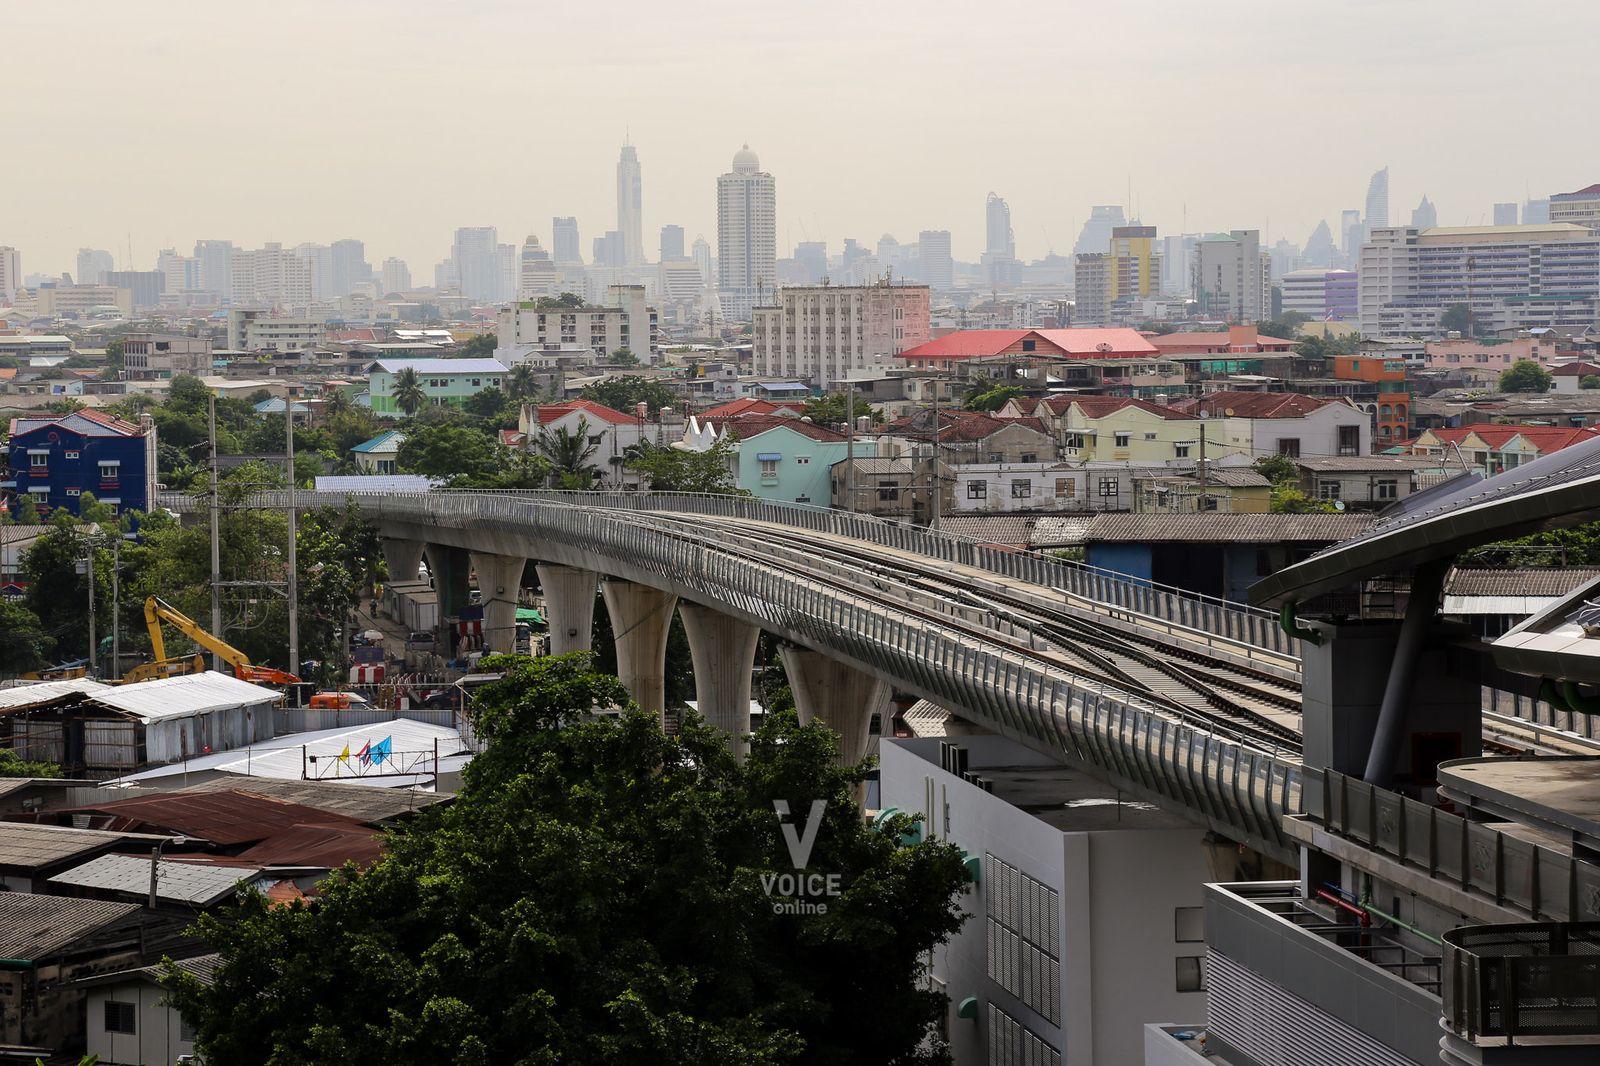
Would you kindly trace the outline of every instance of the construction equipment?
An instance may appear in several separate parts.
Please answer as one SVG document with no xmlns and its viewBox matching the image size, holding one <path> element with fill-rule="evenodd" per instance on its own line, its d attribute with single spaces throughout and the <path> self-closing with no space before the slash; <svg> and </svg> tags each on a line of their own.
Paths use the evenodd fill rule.
<svg viewBox="0 0 1600 1066">
<path fill-rule="evenodd" d="M 151 642 L 153 661 L 128 672 L 122 680 L 131 682 L 205 671 L 205 656 L 200 651 L 191 656 L 167 658 L 161 623 L 165 621 L 205 651 L 215 655 L 230 666 L 236 678 L 255 683 L 288 685 L 300 683 L 300 678 L 294 674 L 268 667 L 253 665 L 245 654 L 202 628 L 199 624 L 158 597 L 152 596 L 145 601 L 144 615 Z"/>
</svg>

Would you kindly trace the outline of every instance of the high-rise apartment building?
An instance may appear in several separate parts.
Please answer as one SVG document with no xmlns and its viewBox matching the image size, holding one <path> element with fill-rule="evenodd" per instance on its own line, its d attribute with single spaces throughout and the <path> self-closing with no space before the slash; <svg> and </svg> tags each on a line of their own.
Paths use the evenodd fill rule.
<svg viewBox="0 0 1600 1066">
<path fill-rule="evenodd" d="M 1355 272 L 1346 270 L 1331 270 L 1320 267 L 1309 267 L 1287 272 L 1282 279 L 1282 312 L 1297 312 L 1317 321 L 1353 321 L 1357 315 L 1357 280 Z"/>
<path fill-rule="evenodd" d="M 337 297 L 348 295 L 358 287 L 373 281 L 373 270 L 367 261 L 363 242 L 356 239 L 340 239 L 331 244 L 331 295 Z"/>
<path fill-rule="evenodd" d="M 508 243 L 497 243 L 495 251 L 496 287 L 493 302 L 501 303 L 514 299 L 518 290 L 520 274 L 520 251 L 518 246 Z"/>
<path fill-rule="evenodd" d="M 162 291 L 166 294 L 176 294 L 201 290 L 201 264 L 198 258 L 179 255 L 174 249 L 163 249 L 157 256 L 157 271 L 163 276 Z"/>
<path fill-rule="evenodd" d="M 635 148 L 631 145 L 623 145 L 617 168 L 617 231 L 621 236 L 625 266 L 638 265 L 644 261 L 642 238 L 642 175 Z"/>
<path fill-rule="evenodd" d="M 685 258 L 685 233 L 682 226 L 668 224 L 661 228 L 659 245 L 660 259 L 663 262 Z"/>
<path fill-rule="evenodd" d="M 1270 315 L 1270 256 L 1262 253 L 1259 230 L 1234 230 L 1227 234 L 1213 234 L 1198 243 L 1197 296 L 1202 314 L 1217 319 L 1243 324 L 1260 321 Z"/>
<path fill-rule="evenodd" d="M 0 297 L 9 301 L 15 298 L 17 290 L 21 285 L 20 253 L 16 248 L 9 246 L 0 246 Z"/>
<path fill-rule="evenodd" d="M 583 261 L 578 223 L 574 216 L 552 218 L 552 255 L 555 262 L 562 265 L 581 264 Z"/>
<path fill-rule="evenodd" d="M 1163 293 L 1171 295 L 1193 294 L 1195 257 L 1200 234 L 1184 234 L 1166 237 L 1161 240 L 1161 289 Z M 1326 223 L 1322 228 L 1326 232 Z"/>
<path fill-rule="evenodd" d="M 731 171 L 718 177 L 718 270 L 723 314 L 728 318 L 739 321 L 748 320 L 752 308 L 774 289 L 776 274 L 776 194 L 774 176 L 761 170 L 758 155 L 745 144 L 733 157 Z"/>
<path fill-rule="evenodd" d="M 697 236 L 691 248 L 691 256 L 700 272 L 703 282 L 709 283 L 713 276 L 713 266 L 710 243 L 702 236 Z"/>
<path fill-rule="evenodd" d="M 1519 224 L 1519 205 L 1514 202 L 1500 202 L 1493 205 L 1492 211 L 1493 225 L 1498 226 L 1510 226 Z"/>
<path fill-rule="evenodd" d="M 1436 207 L 1425 194 L 1418 206 L 1411 214 L 1411 226 L 1422 229 L 1432 228 L 1438 225 Z"/>
<path fill-rule="evenodd" d="M 1544 327 L 1590 326 L 1600 314 L 1600 235 L 1581 225 L 1554 223 L 1493 227 L 1396 227 L 1377 230 L 1362 250 L 1358 284 L 1361 332 L 1368 336 L 1403 336 L 1436 330 L 1444 309 L 1462 303 L 1470 307 L 1475 331 L 1498 331 Z"/>
<path fill-rule="evenodd" d="M 521 250 L 519 269 L 518 300 L 535 300 L 540 297 L 557 295 L 559 290 L 558 272 L 554 262 L 549 254 L 542 247 L 536 235 L 529 234 Z"/>
<path fill-rule="evenodd" d="M 295 246 L 294 252 L 306 265 L 311 288 L 311 299 L 316 300 L 323 300 L 335 298 L 337 294 L 333 292 L 333 260 L 330 246 L 307 242 Z"/>
<path fill-rule="evenodd" d="M 499 348 L 539 349 L 546 345 L 585 345 L 602 357 L 608 357 L 625 346 L 642 361 L 647 361 L 653 348 L 654 316 L 648 305 L 645 287 L 641 285 L 611 285 L 606 288 L 602 307 L 539 309 L 534 300 L 519 301 L 499 310 L 497 323 Z"/>
<path fill-rule="evenodd" d="M 112 253 L 108 251 L 89 248 L 80 248 L 77 254 L 75 279 L 79 285 L 95 285 L 100 284 L 101 275 L 115 269 Z"/>
<path fill-rule="evenodd" d="M 954 285 L 954 265 L 950 232 L 946 230 L 926 230 L 919 233 L 919 255 L 921 270 L 921 280 L 934 290 L 949 291 Z"/>
<path fill-rule="evenodd" d="M 492 227 L 458 227 L 452 248 L 452 256 L 461 293 L 470 299 L 483 302 L 496 302 L 504 298 L 498 251 L 497 229 Z"/>
<path fill-rule="evenodd" d="M 1122 205 L 1102 205 L 1091 208 L 1091 215 L 1082 228 L 1074 246 L 1074 254 L 1088 254 L 1105 251 L 1109 244 L 1112 228 L 1128 224 Z"/>
<path fill-rule="evenodd" d="M 754 308 L 753 363 L 756 373 L 810 382 L 825 390 L 833 389 L 850 377 L 887 364 L 896 354 L 929 340 L 930 289 L 925 285 L 878 284 L 859 286 L 811 286 L 780 289 L 772 305 Z"/>
<path fill-rule="evenodd" d="M 1161 288 L 1161 256 L 1157 250 L 1156 227 L 1122 226 L 1113 228 L 1107 251 L 1075 256 L 1073 325 L 1088 327 L 1102 327 L 1124 324 L 1137 314 L 1139 300 L 1158 295 Z"/>
<path fill-rule="evenodd" d="M 1384 167 L 1373 174 L 1369 182 L 1366 198 L 1364 225 L 1369 230 L 1389 226 L 1389 175 L 1388 168 Z"/>
<path fill-rule="evenodd" d="M 381 289 L 384 294 L 410 291 L 412 285 L 411 276 L 408 266 L 404 260 L 394 257 L 388 257 L 381 265 Z"/>
<path fill-rule="evenodd" d="M 1073 326 L 1102 326 L 1109 316 L 1109 295 L 1110 255 L 1106 252 L 1076 254 L 1074 258 L 1073 314 L 1072 321 Z"/>
<path fill-rule="evenodd" d="M 113 271 L 105 273 L 105 285 L 131 290 L 134 309 L 145 309 L 159 306 L 165 287 L 165 276 L 158 270 L 141 271 L 127 270 L 125 271 Z"/>
<path fill-rule="evenodd" d="M 307 261 L 294 251 L 284 249 L 280 243 L 272 242 L 257 250 L 235 249 L 229 257 L 233 305 L 285 308 L 306 307 L 312 300 L 312 286 L 311 273 Z"/>
<path fill-rule="evenodd" d="M 826 243 L 821 241 L 804 241 L 797 244 L 794 251 L 794 260 L 804 272 L 806 285 L 819 284 L 828 274 L 828 256 Z"/>
<path fill-rule="evenodd" d="M 1550 222 L 1551 201 L 1549 197 L 1529 199 L 1524 203 L 1522 217 L 1522 224 L 1541 224 Z"/>
<path fill-rule="evenodd" d="M 606 232 L 603 236 L 595 238 L 592 243 L 592 265 L 597 268 L 612 270 L 620 269 L 626 265 L 626 253 L 625 242 L 622 235 L 619 231 L 614 230 Z"/>
<path fill-rule="evenodd" d="M 986 204 L 986 251 L 987 255 L 1015 259 L 1015 244 L 1008 202 L 995 193 L 989 192 Z"/>
<path fill-rule="evenodd" d="M 1600 231 L 1600 183 L 1573 192 L 1554 195 L 1549 198 L 1548 221 L 1552 223 L 1569 223 Z"/>
<path fill-rule="evenodd" d="M 1360 247 L 1365 238 L 1365 233 L 1360 212 L 1351 208 L 1341 212 L 1340 232 L 1341 242 L 1340 249 L 1347 262 L 1354 262 L 1359 255 Z"/>
<path fill-rule="evenodd" d="M 235 251 L 233 243 L 227 240 L 198 240 L 194 248 L 194 257 L 200 262 L 200 285 L 202 289 L 216 294 L 222 303 L 229 303 L 234 299 L 232 261 Z"/>
</svg>

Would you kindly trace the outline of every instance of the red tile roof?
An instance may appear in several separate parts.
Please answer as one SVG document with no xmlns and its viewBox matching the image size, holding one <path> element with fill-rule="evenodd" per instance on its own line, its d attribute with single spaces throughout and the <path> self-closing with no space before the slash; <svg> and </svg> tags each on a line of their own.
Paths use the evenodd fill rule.
<svg viewBox="0 0 1600 1066">
<path fill-rule="evenodd" d="M 720 433 L 730 433 L 737 439 L 746 440 L 778 428 L 788 429 L 814 440 L 822 442 L 835 442 L 847 440 L 846 435 L 833 429 L 789 415 L 753 414 L 733 418 L 715 419 L 709 420 Z"/>
<path fill-rule="evenodd" d="M 1230 351 L 1230 333 L 1211 330 L 1211 332 L 1179 332 L 1148 337 L 1152 344 L 1164 354 L 1194 354 Z M 1269 347 L 1282 347 L 1292 349 L 1295 341 L 1289 339 L 1260 335 L 1256 337 L 1255 348 L 1259 351 Z"/>
<path fill-rule="evenodd" d="M 752 398 L 743 398 L 726 402 L 708 409 L 698 415 L 702 420 L 733 417 L 750 414 L 755 415 L 775 414 L 780 411 L 786 410 L 798 413 L 803 409 L 803 404 L 778 404 L 767 400 Z"/>
<path fill-rule="evenodd" d="M 526 441 L 526 434 L 519 430 L 513 429 L 500 429 L 499 434 L 501 443 L 508 447 L 521 447 Z"/>
<path fill-rule="evenodd" d="M 1064 413 L 1068 407 L 1076 406 L 1085 417 L 1093 419 L 1102 418 L 1130 407 L 1154 414 L 1165 420 L 1195 420 L 1198 416 L 1140 399 L 1125 397 L 1107 397 L 1083 396 L 1064 398 L 1059 410 L 1052 404 L 1052 409 L 1058 414 Z"/>
<path fill-rule="evenodd" d="M 903 351 L 897 357 L 909 360 L 978 358 L 995 356 L 1031 337 L 1043 342 L 1039 350 L 1025 354 L 1036 356 L 1067 355 L 1086 358 L 1125 358 L 1158 354 L 1158 349 L 1136 330 L 1124 328 L 1095 329 L 1081 328 L 1026 330 L 964 330 L 955 332 Z"/>
<path fill-rule="evenodd" d="M 580 399 L 561 403 L 538 406 L 538 418 L 541 425 L 549 424 L 575 411 L 591 416 L 616 425 L 633 424 L 637 422 L 637 416 L 618 411 L 592 401 Z"/>
<path fill-rule="evenodd" d="M 1114 357 L 1157 355 L 1160 351 L 1142 334 L 1132 328 L 1067 328 L 1035 330 L 1037 334 L 1070 354 L 1092 358 L 1096 356 Z"/>
<path fill-rule="evenodd" d="M 1484 424 L 1453 428 L 1428 430 L 1434 438 L 1444 443 L 1462 444 L 1469 435 L 1476 435 L 1492 448 L 1502 448 L 1514 438 L 1519 436 L 1533 444 L 1541 454 L 1547 454 L 1593 438 L 1600 435 L 1600 429 L 1590 427 L 1572 428 L 1545 426 Z"/>
<path fill-rule="evenodd" d="M 899 353 L 899 358 L 912 359 L 924 359 L 931 358 L 954 359 L 991 356 L 999 354 L 1029 335 L 1031 331 L 1011 329 L 1007 330 L 961 330 L 929 341 Z"/>
<path fill-rule="evenodd" d="M 1172 406 L 1182 411 L 1214 417 L 1224 416 L 1247 418 L 1298 418 L 1342 400 L 1315 397 L 1297 393 L 1272 393 L 1237 391 L 1222 391 L 1179 401 Z"/>
<path fill-rule="evenodd" d="M 1552 375 L 1561 377 L 1572 376 L 1585 376 L 1593 374 L 1600 374 L 1600 366 L 1586 362 L 1575 362 L 1562 365 L 1551 370 Z"/>
<path fill-rule="evenodd" d="M 1014 423 L 1047 435 L 1043 422 L 1034 416 L 1011 419 L 1001 418 L 984 413 L 942 409 L 939 413 L 939 437 L 942 442 L 956 443 L 982 440 Z M 884 432 L 922 440 L 931 440 L 933 436 L 932 411 L 923 410 L 896 420 L 884 428 Z"/>
</svg>

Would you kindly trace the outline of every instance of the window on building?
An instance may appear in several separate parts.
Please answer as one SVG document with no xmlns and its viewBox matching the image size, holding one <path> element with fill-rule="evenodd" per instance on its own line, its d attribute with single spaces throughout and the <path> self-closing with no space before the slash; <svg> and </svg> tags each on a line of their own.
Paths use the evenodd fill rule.
<svg viewBox="0 0 1600 1066">
<path fill-rule="evenodd" d="M 1278 454 L 1294 458 L 1300 457 L 1300 442 L 1298 438 L 1281 438 L 1277 441 L 1278 449 Z"/>
<path fill-rule="evenodd" d="M 1336 480 L 1323 480 L 1318 482 L 1318 497 L 1327 500 L 1339 500 L 1341 493 L 1341 483 Z"/>
<path fill-rule="evenodd" d="M 63 453 L 66 460 L 78 460 L 80 457 L 80 451 L 70 450 Z"/>
<path fill-rule="evenodd" d="M 1022 352 L 1034 352 L 1036 349 L 1036 341 L 1032 339 L 1024 339 L 1022 342 Z"/>
<path fill-rule="evenodd" d="M 113 482 L 118 480 L 119 470 L 120 464 L 108 462 L 100 462 L 98 466 L 100 480 L 104 482 Z"/>
<path fill-rule="evenodd" d="M 1354 456 L 1359 454 L 1360 444 L 1360 427 L 1352 425 L 1338 427 L 1338 454 L 1342 456 Z"/>
<path fill-rule="evenodd" d="M 81 489 L 73 487 L 65 489 L 65 495 L 68 497 L 77 497 L 81 495 Z"/>
<path fill-rule="evenodd" d="M 180 1015 L 180 1040 L 191 1044 L 195 1042 L 196 1038 L 196 1032 L 195 1028 L 187 1019 Z"/>
<path fill-rule="evenodd" d="M 1176 966 L 1175 983 L 1177 992 L 1206 992 L 1205 971 L 1205 956 L 1181 956 L 1175 959 Z"/>
<path fill-rule="evenodd" d="M 1059 477 L 1055 479 L 1055 496 L 1058 498 L 1071 498 L 1075 497 L 1075 479 L 1070 477 Z"/>
<path fill-rule="evenodd" d="M 1120 482 L 1116 477 L 1103 477 L 1099 479 L 1098 493 L 1102 499 L 1116 499 L 1120 494 Z"/>
<path fill-rule="evenodd" d="M 809 465 L 810 461 L 810 456 L 796 456 L 795 461 L 797 465 Z"/>
<path fill-rule="evenodd" d="M 1396 479 L 1383 479 L 1376 482 L 1374 488 L 1374 498 L 1380 500 L 1394 500 L 1398 498 L 1398 483 Z"/>
<path fill-rule="evenodd" d="M 602 443 L 603 438 L 603 434 L 591 434 L 588 438 L 588 443 L 591 445 L 598 445 Z"/>
<path fill-rule="evenodd" d="M 1013 479 L 1010 484 L 1010 494 L 1012 499 L 1022 499 L 1031 497 L 1031 492 L 1032 484 L 1030 479 Z"/>
<path fill-rule="evenodd" d="M 30 467 L 36 469 L 42 469 L 48 467 L 48 455 L 43 453 L 30 453 Z"/>
<path fill-rule="evenodd" d="M 104 1031 L 108 1033 L 125 1034 L 132 1035 L 136 1033 L 136 1025 L 137 1011 L 136 1004 L 130 1002 L 107 1000 L 104 1005 Z"/>
<path fill-rule="evenodd" d="M 987 498 L 987 481 L 983 479 L 975 479 L 967 482 L 967 498 L 970 499 L 982 500 Z"/>
<path fill-rule="evenodd" d="M 778 477 L 778 460 L 760 460 L 760 476 L 764 479 Z"/>
<path fill-rule="evenodd" d="M 471 386 L 475 388 L 481 387 L 481 379 L 477 378 L 473 378 L 470 382 Z"/>
<path fill-rule="evenodd" d="M 1020 460 L 1023 463 L 1033 463 L 1037 462 L 1037 457 L 1036 453 L 1022 453 Z"/>
<path fill-rule="evenodd" d="M 1157 440 L 1158 434 L 1155 432 L 1145 432 L 1143 435 L 1143 439 L 1147 441 L 1153 441 Z"/>
<path fill-rule="evenodd" d="M 1174 912 L 1175 929 L 1174 938 L 1178 943 L 1204 942 L 1204 907 L 1177 907 Z"/>
<path fill-rule="evenodd" d="M 1119 431 L 1114 433 L 1114 446 L 1119 449 L 1129 447 L 1131 443 L 1131 432 L 1123 432 Z"/>
<path fill-rule="evenodd" d="M 878 485 L 877 494 L 879 501 L 890 502 L 898 501 L 900 489 L 898 483 L 891 481 L 880 481 Z"/>
<path fill-rule="evenodd" d="M 1178 444 L 1174 446 L 1174 453 L 1176 458 L 1188 458 L 1190 454 L 1190 445 L 1186 444 Z"/>
</svg>

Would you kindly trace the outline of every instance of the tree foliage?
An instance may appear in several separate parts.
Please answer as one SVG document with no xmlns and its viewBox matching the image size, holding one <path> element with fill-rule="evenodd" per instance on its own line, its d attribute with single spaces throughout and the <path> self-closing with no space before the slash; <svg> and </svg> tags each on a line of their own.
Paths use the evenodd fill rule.
<svg viewBox="0 0 1600 1066">
<path fill-rule="evenodd" d="M 431 425 L 419 423 L 407 428 L 408 435 L 397 454 L 397 468 L 401 471 L 435 478 L 454 488 L 504 489 L 545 487 L 550 465 L 539 457 L 505 447 L 495 438 L 476 428 L 454 423 Z"/>
<path fill-rule="evenodd" d="M 1334 513 L 1339 509 L 1332 500 L 1319 499 L 1309 496 L 1294 484 L 1287 482 L 1278 482 L 1271 488 L 1270 509 L 1273 513 L 1305 514 L 1310 513 Z"/>
<path fill-rule="evenodd" d="M 1445 308 L 1441 315 L 1440 324 L 1440 329 L 1445 332 L 1458 332 L 1464 337 L 1469 337 L 1472 332 L 1473 321 L 1469 306 L 1465 303 L 1456 303 Z"/>
<path fill-rule="evenodd" d="M 1274 484 L 1299 482 L 1300 477 L 1300 469 L 1290 456 L 1279 454 L 1271 454 L 1260 457 L 1253 465 L 1255 470 Z"/>
<path fill-rule="evenodd" d="M 762 727 L 744 763 L 734 760 L 722 735 L 693 717 L 675 737 L 664 735 L 656 716 L 631 709 L 615 719 L 588 714 L 625 701 L 617 680 L 588 671 L 582 657 L 493 657 L 483 665 L 504 675 L 475 699 L 476 726 L 489 745 L 466 770 L 466 786 L 452 805 L 426 811 L 412 828 L 390 835 L 388 855 L 363 873 L 344 872 L 325 882 L 317 906 L 272 907 L 254 894 L 236 911 L 204 915 L 197 929 L 224 958 L 210 987 L 171 967 L 166 978 L 178 1007 L 198 1028 L 198 1051 L 210 1062 L 288 1066 L 343 1062 L 489 1064 L 900 1064 L 949 1061 L 929 1027 L 947 1007 L 944 995 L 925 987 L 923 958 L 960 927 L 956 897 L 966 879 L 959 849 L 941 842 L 899 843 L 911 821 L 900 815 L 885 833 L 867 829 L 849 796 L 865 769 L 835 767 L 832 732 L 779 714 Z M 823 914 L 778 913 L 762 877 L 794 872 L 773 800 L 807 813 L 814 798 L 827 802 L 807 871 L 838 874 L 840 889 Z"/>
<path fill-rule="evenodd" d="M 39 669 L 51 663 L 50 654 L 56 642 L 53 636 L 46 632 L 38 615 L 24 605 L 0 597 L 0 657 L 0 676 L 10 677 Z M 0 776 L 15 776 L 6 774 L 0 769 Z"/>
<path fill-rule="evenodd" d="M 1502 373 L 1499 382 L 1499 391 L 1507 393 L 1543 393 L 1549 390 L 1553 381 L 1553 375 L 1538 362 L 1528 359 L 1520 359 Z"/>
<path fill-rule="evenodd" d="M 1277 317 L 1257 324 L 1259 335 L 1293 340 L 1298 336 L 1302 326 L 1311 320 L 1311 316 L 1302 312 L 1290 310 L 1282 312 Z"/>
<path fill-rule="evenodd" d="M 652 491 L 724 494 L 749 494 L 737 488 L 733 465 L 736 453 L 734 442 L 725 435 L 709 449 L 701 451 L 656 446 L 647 442 L 628 448 L 627 466 L 645 477 Z"/>
<path fill-rule="evenodd" d="M 498 336 L 494 333 L 487 333 L 474 336 L 459 345 L 454 355 L 464 358 L 492 358 L 498 346 Z"/>
<path fill-rule="evenodd" d="M 847 393 L 841 392 L 809 398 L 804 405 L 803 415 L 818 424 L 831 427 L 847 422 L 850 405 Z M 858 396 L 854 403 L 854 414 L 856 418 L 870 415 L 875 425 L 884 421 L 883 413 L 873 408 L 871 404 Z"/>
<path fill-rule="evenodd" d="M 1600 388 L 1600 375 L 1590 374 L 1581 376 L 1579 384 L 1581 389 L 1587 390 Z"/>
<path fill-rule="evenodd" d="M 994 385 L 971 396 L 966 403 L 966 408 L 973 411 L 988 412 L 998 411 L 1012 399 L 1021 395 L 1023 390 L 1019 386 Z"/>
<path fill-rule="evenodd" d="M 624 413 L 633 414 L 637 403 L 644 402 L 650 415 L 657 415 L 661 408 L 672 406 L 678 401 L 671 389 L 664 383 L 634 375 L 624 375 L 610 377 L 585 387 L 580 394 L 582 398 L 598 403 Z"/>
<path fill-rule="evenodd" d="M 415 367 L 404 367 L 393 378 L 391 384 L 391 393 L 396 405 L 408 416 L 414 415 L 426 405 L 428 400 Z"/>
</svg>

